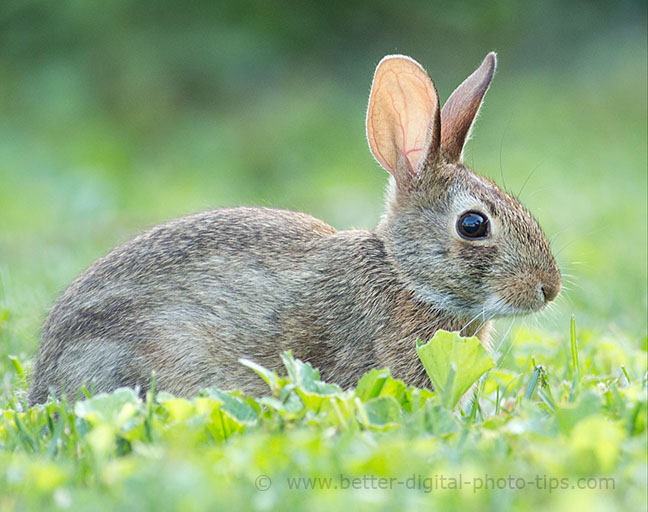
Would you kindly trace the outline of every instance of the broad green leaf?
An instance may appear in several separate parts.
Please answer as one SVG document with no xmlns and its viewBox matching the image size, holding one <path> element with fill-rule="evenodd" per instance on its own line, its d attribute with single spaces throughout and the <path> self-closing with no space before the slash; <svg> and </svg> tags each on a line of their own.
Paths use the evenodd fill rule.
<svg viewBox="0 0 648 512">
<path fill-rule="evenodd" d="M 183 422 L 190 418 L 194 412 L 194 405 L 188 400 L 181 398 L 173 398 L 164 401 L 162 404 L 169 414 L 169 420 L 174 421 Z"/>
<path fill-rule="evenodd" d="M 285 352 L 280 355 L 290 378 L 296 386 L 306 392 L 323 396 L 334 394 L 341 392 L 341 388 L 335 384 L 329 384 L 321 381 L 319 371 L 311 366 L 310 363 L 305 363 L 298 359 L 294 359 L 291 352 Z"/>
<path fill-rule="evenodd" d="M 298 414 L 305 408 L 301 400 L 295 392 L 289 394 L 285 401 L 272 397 L 263 397 L 258 400 L 259 404 L 265 405 L 283 413 L 292 414 Z"/>
<path fill-rule="evenodd" d="M 359 381 L 355 393 L 363 402 L 379 396 L 392 396 L 402 405 L 409 400 L 405 395 L 407 388 L 404 382 L 392 377 L 389 369 L 375 369 L 363 375 Z"/>
<path fill-rule="evenodd" d="M 429 389 L 422 389 L 414 387 L 409 387 L 403 396 L 402 403 L 404 410 L 409 412 L 413 412 L 418 410 L 425 406 L 428 402 L 433 403 L 438 403 L 438 395 Z"/>
<path fill-rule="evenodd" d="M 278 378 L 277 374 L 273 371 L 266 368 L 250 360 L 244 358 L 240 358 L 239 363 L 251 369 L 261 377 L 269 386 L 271 391 L 274 392 L 278 387 Z"/>
<path fill-rule="evenodd" d="M 375 369 L 368 372 L 363 375 L 358 382 L 356 390 L 356 394 L 362 401 L 366 401 L 372 398 L 379 396 L 382 389 L 385 383 L 391 376 L 389 369 L 385 368 L 386 369 Z"/>
<path fill-rule="evenodd" d="M 454 414 L 448 409 L 440 405 L 434 405 L 431 401 L 426 404 L 424 417 L 425 421 L 425 428 L 427 432 L 437 435 L 446 435 L 458 431 L 460 426 Z"/>
<path fill-rule="evenodd" d="M 216 388 L 210 388 L 206 390 L 210 397 L 220 400 L 223 404 L 221 409 L 240 423 L 254 423 L 258 418 L 258 413 L 250 404 L 238 397 L 232 396 Z"/>
<path fill-rule="evenodd" d="M 402 406 L 407 400 L 406 393 L 407 387 L 403 381 L 391 377 L 386 380 L 383 386 L 379 396 L 391 396 L 395 398 Z"/>
<path fill-rule="evenodd" d="M 439 330 L 427 344 L 417 343 L 416 351 L 433 385 L 442 398 L 443 404 L 449 408 L 454 408 L 462 396 L 486 371 L 494 366 L 494 362 L 480 343 L 477 337 L 463 338 L 458 333 Z"/>
<path fill-rule="evenodd" d="M 304 408 L 304 404 L 298 393 L 295 390 L 295 384 L 290 383 L 282 388 L 279 396 L 279 400 L 283 403 L 285 408 L 287 412 L 295 414 L 301 412 Z"/>
<path fill-rule="evenodd" d="M 397 423 L 401 421 L 402 415 L 400 404 L 398 402 L 393 396 L 378 396 L 380 397 L 373 398 L 363 404 L 366 413 L 369 420 L 372 425 L 382 426 L 393 423 Z"/>
<path fill-rule="evenodd" d="M 143 404 L 133 389 L 127 388 L 120 388 L 109 394 L 102 393 L 90 398 L 76 403 L 75 408 L 75 413 L 92 424 L 106 423 L 118 428 L 122 427 L 134 416 L 139 413 L 143 412 Z"/>
<path fill-rule="evenodd" d="M 266 406 L 281 412 L 286 412 L 286 408 L 283 402 L 276 398 L 267 396 L 265 396 L 258 399 L 258 403 Z"/>
</svg>

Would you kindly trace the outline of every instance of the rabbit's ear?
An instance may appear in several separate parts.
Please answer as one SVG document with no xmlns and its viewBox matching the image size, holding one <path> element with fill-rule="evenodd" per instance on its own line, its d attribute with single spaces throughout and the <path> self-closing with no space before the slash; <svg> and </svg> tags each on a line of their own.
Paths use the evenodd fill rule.
<svg viewBox="0 0 648 512">
<path fill-rule="evenodd" d="M 482 102 L 484 96 L 492 79 L 496 66 L 496 54 L 492 51 L 485 58 L 479 68 L 460 85 L 455 90 L 448 99 L 443 107 L 441 115 L 442 125 L 441 146 L 447 158 L 455 163 L 460 161 L 464 145 Z"/>
<path fill-rule="evenodd" d="M 394 176 L 400 190 L 409 190 L 418 186 L 423 172 L 429 162 L 436 158 L 439 152 L 440 140 L 440 109 L 438 96 L 435 86 L 423 68 L 413 60 L 405 56 L 386 56 L 378 65 L 374 77 L 370 96 L 366 122 L 367 136 L 372 153 L 381 166 Z"/>
</svg>

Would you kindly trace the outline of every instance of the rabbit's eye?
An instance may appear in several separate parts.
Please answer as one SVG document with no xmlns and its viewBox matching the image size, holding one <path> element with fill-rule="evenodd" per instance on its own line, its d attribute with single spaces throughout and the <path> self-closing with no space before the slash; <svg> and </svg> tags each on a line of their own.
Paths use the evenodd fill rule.
<svg viewBox="0 0 648 512">
<path fill-rule="evenodd" d="M 467 211 L 460 216 L 457 223 L 457 231 L 463 238 L 472 239 L 477 239 L 486 237 L 488 235 L 489 221 L 485 215 L 475 211 Z"/>
</svg>

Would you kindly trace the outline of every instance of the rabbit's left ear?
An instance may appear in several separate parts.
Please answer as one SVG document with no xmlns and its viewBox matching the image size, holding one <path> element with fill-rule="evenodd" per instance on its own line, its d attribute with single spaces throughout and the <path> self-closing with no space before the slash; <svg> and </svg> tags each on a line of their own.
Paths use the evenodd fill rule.
<svg viewBox="0 0 648 512">
<path fill-rule="evenodd" d="M 484 96 L 492 79 L 496 66 L 496 54 L 492 51 L 486 57 L 478 69 L 456 88 L 443 107 L 441 114 L 441 147 L 446 157 L 453 162 L 460 162 L 463 148 L 482 102 Z"/>
<path fill-rule="evenodd" d="M 432 81 L 422 67 L 411 58 L 399 55 L 385 57 L 379 64 L 375 73 L 370 96 L 366 122 L 367 136 L 372 153 L 381 166 L 393 175 L 400 190 L 404 192 L 416 189 L 428 164 L 438 156 L 440 144 L 440 108 L 437 91 Z"/>
</svg>

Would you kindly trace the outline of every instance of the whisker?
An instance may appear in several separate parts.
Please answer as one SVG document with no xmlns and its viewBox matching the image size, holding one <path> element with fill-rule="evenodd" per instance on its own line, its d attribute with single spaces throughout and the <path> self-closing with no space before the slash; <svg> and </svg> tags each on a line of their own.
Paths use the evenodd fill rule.
<svg viewBox="0 0 648 512">
<path fill-rule="evenodd" d="M 507 329 L 503 335 L 500 341 L 497 345 L 496 350 L 497 353 L 499 353 L 504 342 L 506 338 L 510 332 L 517 317 L 517 315 L 514 315 L 511 320 Z"/>
<path fill-rule="evenodd" d="M 498 361 L 498 365 L 500 365 L 508 356 L 512 350 L 513 346 L 514 346 L 518 339 L 520 330 L 519 329 L 516 333 L 509 346 L 505 353 L 500 357 Z M 523 316 L 522 324 L 524 327 L 525 320 Z M 515 319 L 517 319 L 517 315 L 516 314 Z"/>
<path fill-rule="evenodd" d="M 529 174 L 525 180 L 520 190 L 517 195 L 518 198 L 521 198 L 522 192 L 523 192 L 525 187 L 537 169 L 544 163 L 545 159 L 543 159 L 537 164 Z"/>
<path fill-rule="evenodd" d="M 482 310 L 465 325 L 461 328 L 459 332 L 461 333 L 462 332 L 469 327 L 472 323 L 474 321 L 479 317 L 483 315 L 484 315 L 484 310 L 482 307 Z"/>
<path fill-rule="evenodd" d="M 574 240 L 571 240 L 566 243 L 554 253 L 554 255 L 556 258 L 567 248 L 576 242 L 576 239 L 572 239 Z M 565 230 L 561 231 L 564 232 Z"/>
<path fill-rule="evenodd" d="M 555 238 L 563 233 L 570 231 L 567 229 L 562 229 L 552 235 L 549 240 L 549 243 L 552 244 Z"/>
<path fill-rule="evenodd" d="M 538 189 L 532 192 L 531 192 L 529 196 L 527 196 L 527 201 L 532 197 L 537 194 L 540 193 L 547 192 L 548 189 L 546 188 L 540 188 L 542 189 Z"/>
<path fill-rule="evenodd" d="M 475 333 L 477 333 L 490 321 L 495 317 L 495 314 L 492 314 L 491 316 L 483 320 L 482 322 L 475 331 Z"/>
<path fill-rule="evenodd" d="M 512 119 L 512 113 L 508 119 L 507 123 L 504 128 L 500 142 L 499 153 L 499 161 L 500 173 L 502 181 L 502 187 L 505 192 L 508 193 L 503 171 L 502 158 L 503 143 Z"/>
</svg>

